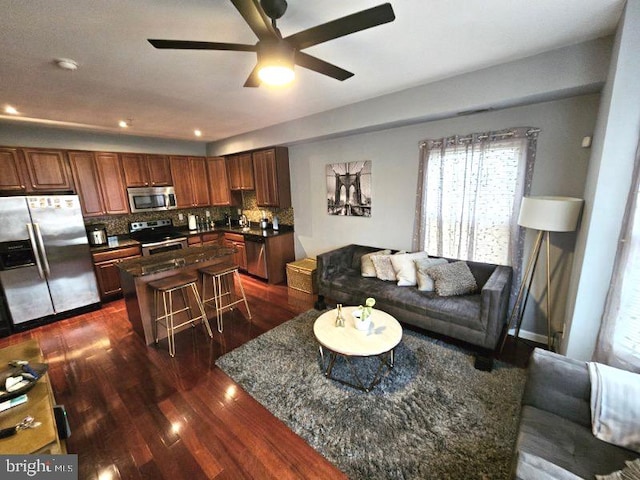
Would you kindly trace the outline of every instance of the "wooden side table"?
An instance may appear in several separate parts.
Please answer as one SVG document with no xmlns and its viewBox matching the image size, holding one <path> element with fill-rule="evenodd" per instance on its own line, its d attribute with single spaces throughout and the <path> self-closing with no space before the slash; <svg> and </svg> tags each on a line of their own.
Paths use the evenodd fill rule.
<svg viewBox="0 0 640 480">
<path fill-rule="evenodd" d="M 27 394 L 28 399 L 26 403 L 13 407 L 0 413 L 0 428 L 5 428 L 15 425 L 30 415 L 37 421 L 43 423 L 38 428 L 22 430 L 15 435 L 4 439 L 0 439 L 0 454 L 66 454 L 66 446 L 64 441 L 59 439 L 53 410 L 55 402 L 48 375 L 46 373 Z M 36 363 L 43 363 L 43 356 L 37 340 L 28 340 L 21 343 L 0 349 L 0 369 L 8 368 L 8 363 L 13 360 L 26 360 Z"/>
</svg>

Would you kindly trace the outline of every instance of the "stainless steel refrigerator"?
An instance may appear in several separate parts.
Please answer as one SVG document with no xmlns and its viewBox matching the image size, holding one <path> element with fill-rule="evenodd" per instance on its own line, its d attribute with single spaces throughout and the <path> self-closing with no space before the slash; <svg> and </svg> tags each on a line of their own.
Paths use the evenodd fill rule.
<svg viewBox="0 0 640 480">
<path fill-rule="evenodd" d="M 92 261 L 78 196 L 72 195 L 54 195 L 50 196 L 26 196 L 0 198 L 0 277 L 12 323 L 17 326 L 23 323 L 99 303 L 99 296 Z"/>
</svg>

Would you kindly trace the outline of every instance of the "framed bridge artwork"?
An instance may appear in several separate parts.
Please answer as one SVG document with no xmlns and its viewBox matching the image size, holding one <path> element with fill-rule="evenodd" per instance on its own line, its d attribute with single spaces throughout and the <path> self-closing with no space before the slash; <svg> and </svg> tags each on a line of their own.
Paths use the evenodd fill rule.
<svg viewBox="0 0 640 480">
<path fill-rule="evenodd" d="M 371 217 L 371 160 L 354 162 L 329 164 L 326 167 L 327 197 L 327 211 L 329 215 Z"/>
</svg>

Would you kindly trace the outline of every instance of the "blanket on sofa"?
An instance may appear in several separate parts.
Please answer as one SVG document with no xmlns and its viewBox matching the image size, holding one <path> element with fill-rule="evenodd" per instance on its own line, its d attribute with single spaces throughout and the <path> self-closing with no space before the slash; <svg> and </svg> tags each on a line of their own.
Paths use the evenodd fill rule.
<svg viewBox="0 0 640 480">
<path fill-rule="evenodd" d="M 593 434 L 598 438 L 604 441 L 633 450 L 640 453 L 640 400 L 640 375 L 616 368 L 590 361 L 589 368 L 591 387 L 591 398 L 590 398 Z"/>
</svg>

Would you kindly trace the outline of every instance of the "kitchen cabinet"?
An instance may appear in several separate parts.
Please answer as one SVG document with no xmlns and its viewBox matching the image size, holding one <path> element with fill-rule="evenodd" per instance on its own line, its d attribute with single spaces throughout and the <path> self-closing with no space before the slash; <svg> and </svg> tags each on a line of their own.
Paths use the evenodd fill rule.
<svg viewBox="0 0 640 480">
<path fill-rule="evenodd" d="M 273 284 L 279 284 L 286 281 L 286 264 L 295 260 L 294 236 L 292 231 L 287 233 L 281 233 L 275 236 L 266 237 L 266 255 L 267 277 L 268 283 Z"/>
<path fill-rule="evenodd" d="M 67 160 L 64 152 L 60 150 L 30 149 L 23 149 L 23 154 L 30 182 L 27 186 L 27 192 L 44 192 L 67 191 L 73 191 L 74 187 Z"/>
<path fill-rule="evenodd" d="M 257 205 L 261 207 L 275 207 L 286 208 L 291 206 L 290 179 L 289 170 L 288 149 L 284 147 L 276 147 L 270 149 L 255 151 L 252 155 L 256 197 Z"/>
<path fill-rule="evenodd" d="M 92 254 L 96 276 L 98 283 L 100 297 L 103 302 L 120 297 L 122 293 L 119 271 L 117 265 L 120 261 L 141 257 L 141 251 L 140 246 L 130 246 L 101 252 L 96 252 Z"/>
<path fill-rule="evenodd" d="M 26 192 L 26 183 L 23 178 L 22 167 L 24 163 L 21 152 L 18 148 L 0 147 L 0 191 L 4 193 L 17 193 Z"/>
<path fill-rule="evenodd" d="M 194 246 L 212 246 L 216 245 L 223 246 L 225 245 L 224 232 L 205 232 L 205 233 L 194 235 L 190 235 L 187 240 L 189 247 Z"/>
<path fill-rule="evenodd" d="M 165 155 L 150 155 L 125 153 L 120 155 L 124 174 L 126 187 L 165 186 L 172 185 L 172 180 L 169 161 L 169 157 Z"/>
<path fill-rule="evenodd" d="M 226 157 L 229 177 L 230 187 L 231 190 L 252 190 L 255 188 L 254 179 L 253 162 L 251 153 L 248 152 Z"/>
<path fill-rule="evenodd" d="M 208 181 L 210 189 L 211 199 L 211 205 L 216 206 L 242 206 L 242 199 L 239 191 L 230 189 L 229 177 L 227 167 L 227 163 L 224 157 L 209 157 L 207 160 L 207 165 Z"/>
<path fill-rule="evenodd" d="M 246 253 L 244 236 L 240 234 L 228 233 L 224 233 L 224 245 L 236 249 L 236 251 L 234 254 L 234 261 L 238 266 L 242 270 L 247 271 L 247 258 Z"/>
<path fill-rule="evenodd" d="M 73 176 L 81 203 L 82 210 L 85 217 L 98 216 L 109 214 L 124 214 L 129 213 L 127 198 L 119 160 L 117 153 L 72 151 L 68 153 Z"/>
<path fill-rule="evenodd" d="M 202 157 L 170 156 L 170 167 L 176 198 L 177 208 L 183 208 L 210 205 L 206 158 Z"/>
<path fill-rule="evenodd" d="M 39 193 L 74 192 L 74 186 L 67 158 L 62 150 L 26 149 L 3 147 L 0 150 L 0 191 L 4 193 Z"/>
</svg>

